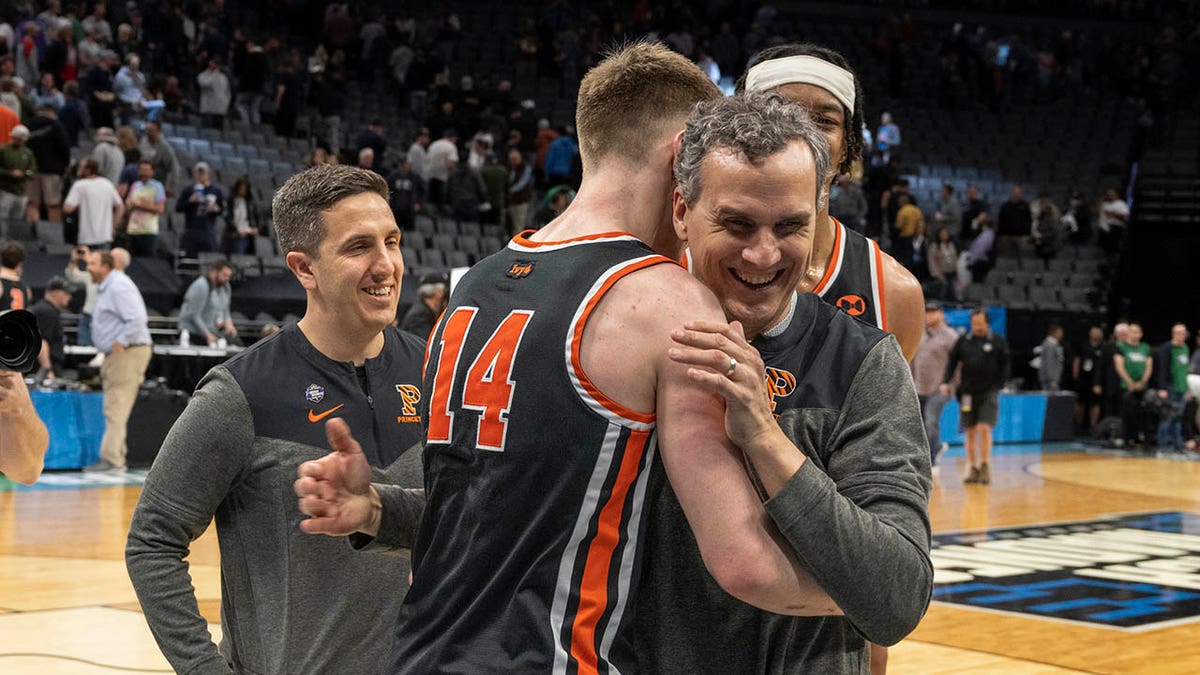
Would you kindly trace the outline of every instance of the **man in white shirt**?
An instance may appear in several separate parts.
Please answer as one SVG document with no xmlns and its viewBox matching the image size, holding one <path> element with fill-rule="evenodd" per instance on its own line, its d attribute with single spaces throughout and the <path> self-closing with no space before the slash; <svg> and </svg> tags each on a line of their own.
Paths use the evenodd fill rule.
<svg viewBox="0 0 1200 675">
<path fill-rule="evenodd" d="M 108 179 L 98 175 L 98 163 L 93 157 L 86 157 L 79 162 L 78 179 L 72 186 L 64 203 L 64 212 L 68 214 L 79 212 L 78 243 L 94 248 L 104 249 L 110 247 L 113 239 L 113 223 L 119 221 L 124 212 L 124 206 L 120 196 L 113 185 Z"/>
<path fill-rule="evenodd" d="M 458 134 L 452 129 L 446 129 L 439 140 L 433 142 L 428 149 L 427 164 L 427 177 L 429 184 L 429 203 L 441 206 L 446 205 L 446 184 L 449 177 L 457 163 L 459 154 L 457 146 Z"/>
<path fill-rule="evenodd" d="M 1099 231 L 1099 241 L 1101 245 L 1108 253 L 1113 254 L 1119 249 L 1124 236 L 1125 230 L 1130 212 L 1128 204 L 1120 198 L 1116 189 L 1110 187 L 1106 192 L 1099 206 L 1097 224 Z"/>
</svg>

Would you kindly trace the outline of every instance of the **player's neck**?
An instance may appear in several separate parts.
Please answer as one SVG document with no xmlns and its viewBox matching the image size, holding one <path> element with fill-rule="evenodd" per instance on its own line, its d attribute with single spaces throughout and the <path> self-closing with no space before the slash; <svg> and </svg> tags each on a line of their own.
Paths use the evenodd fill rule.
<svg viewBox="0 0 1200 675">
<path fill-rule="evenodd" d="M 600 170 L 585 179 L 576 197 L 561 216 L 539 231 L 534 239 L 544 241 L 553 241 L 607 232 L 627 232 L 649 243 L 654 241 L 665 223 L 669 223 L 672 181 L 667 173 L 656 167 L 648 166 L 639 171 L 623 171 L 615 168 Z"/>
<path fill-rule="evenodd" d="M 309 312 L 297 323 L 298 327 L 315 349 L 332 360 L 340 362 L 350 362 L 356 365 L 361 365 L 368 359 L 378 356 L 384 345 L 384 335 L 382 331 L 371 333 L 368 327 L 362 326 L 355 330 L 333 321 L 326 321 L 314 316 Z"/>
<path fill-rule="evenodd" d="M 12 281 L 20 281 L 20 276 L 17 271 L 9 268 L 0 267 L 0 279 L 4 279 Z"/>
<path fill-rule="evenodd" d="M 802 292 L 808 292 L 813 291 L 824 276 L 833 253 L 834 244 L 836 237 L 836 225 L 828 210 L 828 200 L 819 211 L 816 218 L 816 229 L 814 233 L 813 246 L 809 264 L 797 288 Z"/>
</svg>

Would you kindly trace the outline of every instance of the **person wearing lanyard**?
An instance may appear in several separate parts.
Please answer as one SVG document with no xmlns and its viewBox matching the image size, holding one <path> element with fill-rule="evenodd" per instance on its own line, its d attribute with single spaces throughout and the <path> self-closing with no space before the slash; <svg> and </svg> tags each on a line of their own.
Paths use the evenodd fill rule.
<svg viewBox="0 0 1200 675">
<path fill-rule="evenodd" d="M 100 370 L 104 394 L 103 407 L 106 425 L 101 444 L 101 460 L 84 468 L 86 472 L 123 471 L 125 467 L 126 447 L 126 426 L 152 353 L 151 341 L 145 304 L 139 290 L 131 279 L 116 268 L 112 253 L 107 251 L 93 251 L 88 256 L 87 270 L 98 287 L 91 327 L 93 342 L 98 352 L 106 355 Z"/>
</svg>

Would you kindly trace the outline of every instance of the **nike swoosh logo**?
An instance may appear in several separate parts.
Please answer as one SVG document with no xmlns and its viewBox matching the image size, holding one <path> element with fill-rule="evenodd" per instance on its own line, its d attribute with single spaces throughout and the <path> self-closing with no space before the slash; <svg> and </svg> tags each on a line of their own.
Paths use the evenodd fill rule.
<svg viewBox="0 0 1200 675">
<path fill-rule="evenodd" d="M 344 406 L 344 403 L 343 403 L 319 414 L 314 414 L 314 410 L 310 409 L 308 415 L 309 421 L 313 423 L 319 422 L 335 412 Z"/>
</svg>

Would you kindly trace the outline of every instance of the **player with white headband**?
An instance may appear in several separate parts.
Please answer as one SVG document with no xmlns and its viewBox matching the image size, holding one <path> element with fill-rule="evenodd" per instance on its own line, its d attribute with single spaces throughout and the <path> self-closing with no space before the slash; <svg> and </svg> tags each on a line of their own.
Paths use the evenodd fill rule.
<svg viewBox="0 0 1200 675">
<path fill-rule="evenodd" d="M 924 331 L 923 290 L 911 273 L 882 250 L 876 242 L 846 227 L 829 214 L 827 193 L 820 203 L 810 262 L 797 288 L 802 292 L 814 292 L 824 300 L 863 320 L 895 335 L 908 361 L 914 356 Z M 853 164 L 861 158 L 863 115 L 861 86 L 845 59 L 835 51 L 815 45 L 801 43 L 771 47 L 757 54 L 753 65 L 738 83 L 738 91 L 774 91 L 806 107 L 827 138 L 833 158 L 838 158 L 838 169 L 826 179 L 826 191 L 839 173 L 849 173 Z"/>
</svg>

